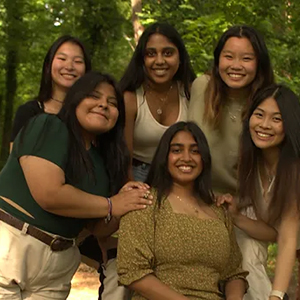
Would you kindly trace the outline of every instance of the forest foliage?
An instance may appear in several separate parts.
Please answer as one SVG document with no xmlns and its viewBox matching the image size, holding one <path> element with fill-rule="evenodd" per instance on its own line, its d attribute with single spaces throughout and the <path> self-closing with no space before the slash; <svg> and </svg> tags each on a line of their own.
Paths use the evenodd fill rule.
<svg viewBox="0 0 300 300">
<path fill-rule="evenodd" d="M 63 34 L 70 34 L 78 37 L 84 41 L 88 48 L 92 57 L 94 69 L 113 74 L 117 79 L 121 77 L 123 72 L 129 61 L 135 44 L 132 22 L 132 4 L 134 0 L 28 0 L 0 0 L 0 135 L 1 147 L 0 160 L 5 160 L 7 156 L 10 131 L 15 110 L 21 104 L 34 98 L 38 92 L 41 74 L 42 63 L 47 50 L 56 38 Z M 176 0 L 138 0 L 142 5 L 142 10 L 138 15 L 141 24 L 145 26 L 156 21 L 166 21 L 175 26 L 182 36 L 184 40 L 192 61 L 193 67 L 198 75 L 210 68 L 214 47 L 221 33 L 232 25 L 248 24 L 258 29 L 264 36 L 271 55 L 272 63 L 275 70 L 277 81 L 284 82 L 298 93 L 300 92 L 300 34 L 300 1 L 292 0 Z"/>
</svg>

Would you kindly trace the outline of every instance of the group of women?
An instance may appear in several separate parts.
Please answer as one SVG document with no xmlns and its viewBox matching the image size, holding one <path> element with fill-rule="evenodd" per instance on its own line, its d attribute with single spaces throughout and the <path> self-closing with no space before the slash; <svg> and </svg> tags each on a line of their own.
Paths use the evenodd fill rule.
<svg viewBox="0 0 300 300">
<path fill-rule="evenodd" d="M 180 300 L 189 299 L 265 300 L 285 299 L 295 259 L 299 223 L 300 167 L 300 103 L 296 95 L 286 87 L 275 83 L 268 51 L 262 36 L 250 26 L 235 26 L 228 29 L 220 38 L 215 49 L 212 70 L 196 79 L 184 43 L 176 30 L 168 24 L 154 23 L 146 29 L 141 37 L 126 71 L 118 85 L 111 76 L 91 71 L 91 63 L 86 50 L 79 40 L 70 36 L 61 37 L 51 46 L 45 58 L 38 98 L 18 107 L 13 129 L 11 153 L 0 175 L 0 299 L 66 299 L 70 290 L 70 283 L 81 259 L 75 240 L 84 229 L 95 237 L 87 247 L 87 253 L 102 263 L 99 299 L 109 300 L 130 299 Z M 271 286 L 264 267 L 267 257 L 267 243 L 278 241 L 278 251 L 274 281 Z"/>
</svg>

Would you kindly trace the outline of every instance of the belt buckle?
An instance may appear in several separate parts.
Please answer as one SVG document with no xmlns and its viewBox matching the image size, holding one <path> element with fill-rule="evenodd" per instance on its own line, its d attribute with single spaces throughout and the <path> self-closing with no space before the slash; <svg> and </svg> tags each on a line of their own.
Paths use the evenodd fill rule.
<svg viewBox="0 0 300 300">
<path fill-rule="evenodd" d="M 50 249 L 55 252 L 62 251 L 68 249 L 71 245 L 71 241 L 66 240 L 61 238 L 62 237 L 54 237 L 50 244 Z"/>
</svg>

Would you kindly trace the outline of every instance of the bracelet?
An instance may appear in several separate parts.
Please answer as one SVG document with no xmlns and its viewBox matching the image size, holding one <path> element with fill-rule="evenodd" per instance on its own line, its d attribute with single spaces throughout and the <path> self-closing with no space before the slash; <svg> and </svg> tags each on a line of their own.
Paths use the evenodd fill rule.
<svg viewBox="0 0 300 300">
<path fill-rule="evenodd" d="M 281 291 L 276 290 L 272 290 L 269 296 L 270 297 L 277 297 L 279 299 L 283 300 L 285 295 L 285 293 Z"/>
<path fill-rule="evenodd" d="M 106 199 L 108 203 L 108 213 L 104 220 L 106 224 L 110 222 L 112 218 L 112 203 L 110 198 L 108 196 Z"/>
</svg>

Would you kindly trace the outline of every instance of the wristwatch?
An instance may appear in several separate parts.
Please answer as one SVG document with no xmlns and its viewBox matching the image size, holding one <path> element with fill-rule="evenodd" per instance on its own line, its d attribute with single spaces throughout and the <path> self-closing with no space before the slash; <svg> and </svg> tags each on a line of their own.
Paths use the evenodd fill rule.
<svg viewBox="0 0 300 300">
<path fill-rule="evenodd" d="M 272 290 L 269 296 L 269 297 L 273 296 L 279 298 L 281 300 L 283 300 L 285 295 L 285 293 L 281 291 L 276 290 Z"/>
</svg>

